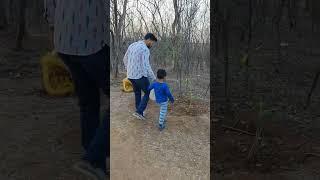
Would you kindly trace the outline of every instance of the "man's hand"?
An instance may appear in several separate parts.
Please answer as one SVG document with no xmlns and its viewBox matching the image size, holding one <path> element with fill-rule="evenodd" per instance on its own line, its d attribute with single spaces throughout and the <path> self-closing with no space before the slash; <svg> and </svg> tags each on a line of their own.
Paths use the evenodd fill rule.
<svg viewBox="0 0 320 180">
<path fill-rule="evenodd" d="M 148 78 L 148 79 L 150 83 L 151 84 L 157 81 L 155 80 L 157 79 L 152 78 Z"/>
</svg>

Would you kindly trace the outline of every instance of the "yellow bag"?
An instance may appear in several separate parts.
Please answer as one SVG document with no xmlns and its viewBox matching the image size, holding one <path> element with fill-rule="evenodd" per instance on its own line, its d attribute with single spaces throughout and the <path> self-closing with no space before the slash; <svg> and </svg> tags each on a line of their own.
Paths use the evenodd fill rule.
<svg viewBox="0 0 320 180">
<path fill-rule="evenodd" d="M 126 78 L 122 80 L 122 90 L 125 92 L 133 92 L 133 88 L 132 84 L 128 78 Z"/>
<path fill-rule="evenodd" d="M 43 86 L 45 90 L 49 95 L 56 96 L 65 96 L 73 93 L 74 91 L 74 86 L 67 68 L 65 65 L 56 53 L 49 53 L 42 57 L 40 61 L 42 73 L 42 80 Z"/>
</svg>

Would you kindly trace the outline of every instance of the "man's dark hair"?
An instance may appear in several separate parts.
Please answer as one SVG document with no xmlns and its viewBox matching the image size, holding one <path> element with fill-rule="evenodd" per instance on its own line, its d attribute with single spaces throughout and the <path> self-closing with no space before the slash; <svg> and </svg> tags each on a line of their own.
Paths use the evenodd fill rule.
<svg viewBox="0 0 320 180">
<path fill-rule="evenodd" d="M 157 78 L 160 79 L 164 79 L 166 76 L 166 71 L 163 69 L 159 69 L 157 72 Z"/>
<path fill-rule="evenodd" d="M 150 33 L 147 33 L 144 38 L 146 40 L 150 39 L 151 40 L 157 42 L 157 39 L 154 34 Z"/>
</svg>

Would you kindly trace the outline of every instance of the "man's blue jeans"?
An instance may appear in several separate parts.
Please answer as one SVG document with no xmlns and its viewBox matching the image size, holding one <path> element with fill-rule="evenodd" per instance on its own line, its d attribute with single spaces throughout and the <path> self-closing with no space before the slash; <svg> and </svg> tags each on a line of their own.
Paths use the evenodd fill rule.
<svg viewBox="0 0 320 180">
<path fill-rule="evenodd" d="M 135 96 L 135 100 L 136 112 L 142 115 L 146 108 L 149 100 L 149 97 L 150 91 L 148 90 L 150 83 L 147 77 L 143 77 L 139 79 L 129 79 L 131 82 L 132 83 Z M 144 95 L 142 99 L 141 98 L 141 91 L 145 92 L 144 93 Z"/>
<path fill-rule="evenodd" d="M 110 50 L 108 46 L 106 46 L 98 52 L 94 54 L 87 56 L 78 56 L 62 54 L 59 54 L 61 58 L 64 62 L 68 68 L 72 76 L 73 81 L 75 85 L 75 90 L 77 95 L 79 99 L 80 113 L 81 133 L 81 140 L 83 148 L 87 151 L 87 155 L 91 152 L 95 152 L 94 148 L 100 148 L 100 145 L 103 146 L 109 145 L 110 141 L 108 137 L 103 135 L 104 134 L 109 135 L 109 129 L 107 125 L 109 123 L 109 119 L 105 117 L 102 124 L 100 121 L 100 89 L 107 95 L 107 99 L 109 100 L 109 83 L 110 85 L 109 76 L 109 66 L 110 62 L 109 60 Z M 109 148 L 104 148 L 98 151 L 97 152 L 96 156 L 100 158 L 93 158 L 100 164 L 100 161 L 104 161 L 104 165 L 98 165 L 97 166 L 105 167 L 105 163 L 106 159 L 105 157 L 107 152 L 102 152 L 105 151 L 109 151 Z"/>
<path fill-rule="evenodd" d="M 103 116 L 102 123 L 102 124 L 98 129 L 95 136 L 90 145 L 84 157 L 84 159 L 90 162 L 96 167 L 102 169 L 105 173 L 106 169 L 106 158 L 111 156 L 110 155 L 110 135 L 109 131 L 110 127 L 109 124 L 110 120 L 110 116 L 108 111 L 106 111 Z"/>
</svg>

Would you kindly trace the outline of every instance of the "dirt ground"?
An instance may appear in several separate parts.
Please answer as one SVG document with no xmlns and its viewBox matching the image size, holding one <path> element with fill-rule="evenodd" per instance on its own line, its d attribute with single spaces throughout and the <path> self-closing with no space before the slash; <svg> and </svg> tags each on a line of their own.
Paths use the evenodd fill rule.
<svg viewBox="0 0 320 180">
<path fill-rule="evenodd" d="M 40 87 L 38 78 L 8 79 L 0 78 L 1 88 L 0 100 L 1 118 L 0 125 L 1 129 L 0 134 L 1 147 L 0 154 L 1 161 L 0 168 L 0 173 L 12 179 L 23 180 L 28 179 L 32 180 L 45 179 L 84 179 L 88 178 L 82 177 L 71 168 L 74 162 L 78 161 L 81 156 L 80 136 L 78 110 L 75 98 L 64 98 L 58 99 L 48 98 L 39 94 Z"/>
<path fill-rule="evenodd" d="M 308 135 L 301 132 L 301 127 L 297 128 L 290 124 L 283 123 L 271 123 L 264 128 L 263 136 L 256 154 L 253 159 L 248 160 L 248 155 L 256 138 L 253 129 L 252 124 L 248 126 L 253 113 L 243 112 L 240 117 L 240 123 L 236 125 L 229 124 L 224 120 L 214 123 L 214 130 L 213 135 L 215 138 L 212 143 L 214 156 L 212 163 L 214 178 L 221 180 L 252 180 L 258 179 L 267 180 L 272 179 L 295 180 L 305 179 L 308 180 L 316 180 L 320 179 L 319 162 L 319 138 L 313 138 Z M 226 128 L 226 126 L 245 131 L 251 134 L 245 134 L 241 132 Z"/>
<path fill-rule="evenodd" d="M 119 180 L 122 179 L 166 179 L 170 180 L 199 179 L 209 179 L 210 166 L 209 157 L 210 153 L 209 126 L 209 118 L 208 105 L 199 105 L 197 107 L 192 104 L 188 110 L 188 105 L 184 101 L 177 99 L 174 106 L 169 108 L 167 127 L 164 131 L 160 132 L 157 127 L 157 117 L 159 109 L 153 101 L 150 101 L 146 113 L 147 121 L 136 120 L 132 115 L 134 108 L 134 97 L 132 93 L 122 93 L 117 85 L 111 87 L 111 175 L 111 179 Z M 202 114 L 199 110 L 198 114 L 188 115 L 189 110 L 201 107 L 205 109 Z"/>
<path fill-rule="evenodd" d="M 42 179 L 51 180 L 88 180 L 88 177 L 83 176 L 72 169 L 72 165 L 79 160 L 82 154 L 82 150 L 80 144 L 80 134 L 79 111 L 76 97 L 71 97 L 55 98 L 49 97 L 43 93 L 41 84 L 39 60 L 41 56 L 46 51 L 47 43 L 43 37 L 36 37 L 28 38 L 25 44 L 25 49 L 21 51 L 15 51 L 12 49 L 14 40 L 14 36 L 0 31 L 0 103 L 0 179 L 3 180 L 38 180 Z"/>
<path fill-rule="evenodd" d="M 224 62 L 221 58 L 215 65 L 215 70 L 214 89 L 214 107 L 218 114 L 227 118 L 218 118 L 220 122 L 214 122 L 212 132 L 214 137 L 213 146 L 214 160 L 212 165 L 216 179 L 222 180 L 227 179 L 289 179 L 319 179 L 320 129 L 320 118 L 319 105 L 320 99 L 319 82 L 312 96 L 310 106 L 304 109 L 307 97 L 319 65 L 319 45 L 314 43 L 312 53 L 310 49 L 311 39 L 315 42 L 320 41 L 318 36 L 311 37 L 307 24 L 310 21 L 300 21 L 297 31 L 289 32 L 284 22 L 281 27 L 281 41 L 289 45 L 281 48 L 281 62 L 275 63 L 277 53 L 274 43 L 276 37 L 270 23 L 255 29 L 252 38 L 253 47 L 261 46 L 250 54 L 249 80 L 250 84 L 247 90 L 246 85 L 245 67 L 241 65 L 242 54 L 238 52 L 240 47 L 246 47 L 239 43 L 238 33 L 231 33 L 229 50 L 230 54 L 230 84 L 231 112 L 224 112 L 225 101 L 224 96 Z M 256 138 L 255 133 L 258 125 L 263 129 L 256 155 L 253 159 L 248 160 L 248 155 Z M 258 107 L 262 103 L 260 110 L 270 112 L 258 123 Z M 249 135 L 237 130 L 248 131 Z"/>
</svg>

